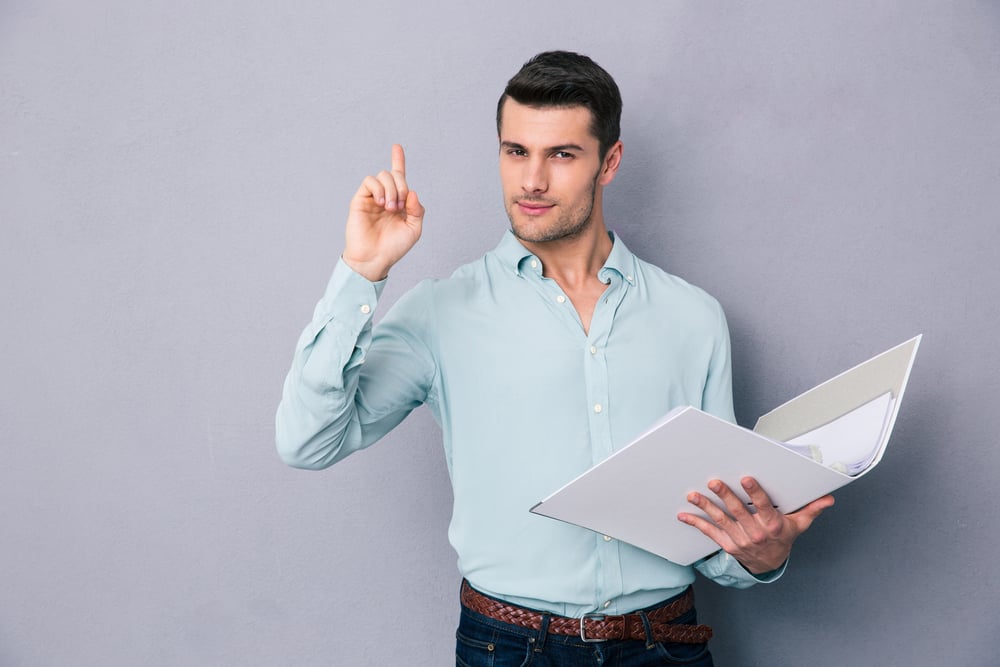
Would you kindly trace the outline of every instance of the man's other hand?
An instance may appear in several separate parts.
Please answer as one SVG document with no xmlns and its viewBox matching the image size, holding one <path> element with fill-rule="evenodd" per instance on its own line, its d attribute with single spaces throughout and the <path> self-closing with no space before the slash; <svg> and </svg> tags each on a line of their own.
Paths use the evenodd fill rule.
<svg viewBox="0 0 1000 667">
<path fill-rule="evenodd" d="M 774 507 L 768 495 L 753 477 L 745 477 L 740 481 L 757 511 L 752 512 L 728 486 L 719 480 L 709 481 L 708 488 L 721 500 L 721 506 L 701 493 L 693 492 L 687 496 L 687 501 L 699 508 L 710 520 L 694 514 L 680 512 L 677 519 L 698 529 L 734 557 L 752 574 L 762 574 L 779 568 L 787 559 L 795 539 L 807 529 L 823 510 L 835 504 L 832 495 L 823 496 L 791 514 L 783 514 Z"/>
</svg>

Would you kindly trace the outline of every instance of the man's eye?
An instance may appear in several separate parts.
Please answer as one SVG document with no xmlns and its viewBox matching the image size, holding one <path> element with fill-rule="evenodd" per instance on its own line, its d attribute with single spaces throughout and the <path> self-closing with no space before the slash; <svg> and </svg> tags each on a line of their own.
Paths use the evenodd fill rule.
<svg viewBox="0 0 1000 667">
<path fill-rule="evenodd" d="M 510 149 L 506 152 L 510 155 L 520 157 L 521 157 L 527 154 L 523 149 Z"/>
<path fill-rule="evenodd" d="M 574 154 L 564 151 L 559 151 L 554 154 L 554 157 L 562 159 L 570 159 L 574 157 Z"/>
</svg>

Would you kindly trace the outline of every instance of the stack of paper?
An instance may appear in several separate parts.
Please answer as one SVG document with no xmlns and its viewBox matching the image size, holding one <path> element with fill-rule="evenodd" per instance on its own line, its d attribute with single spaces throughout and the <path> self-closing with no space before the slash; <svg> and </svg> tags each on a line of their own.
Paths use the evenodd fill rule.
<svg viewBox="0 0 1000 667">
<path fill-rule="evenodd" d="M 781 444 L 785 447 L 840 472 L 853 476 L 860 474 L 871 466 L 879 452 L 893 413 L 894 402 L 891 391 L 886 393 L 833 420 Z"/>
</svg>

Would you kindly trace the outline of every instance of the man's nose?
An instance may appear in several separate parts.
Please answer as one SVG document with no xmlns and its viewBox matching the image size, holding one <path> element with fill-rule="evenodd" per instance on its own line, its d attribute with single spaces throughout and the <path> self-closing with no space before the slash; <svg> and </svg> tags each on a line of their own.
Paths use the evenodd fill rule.
<svg viewBox="0 0 1000 667">
<path fill-rule="evenodd" d="M 532 159 L 527 162 L 523 176 L 523 180 L 522 187 L 526 193 L 539 193 L 547 191 L 547 171 L 545 161 L 540 159 Z"/>
</svg>

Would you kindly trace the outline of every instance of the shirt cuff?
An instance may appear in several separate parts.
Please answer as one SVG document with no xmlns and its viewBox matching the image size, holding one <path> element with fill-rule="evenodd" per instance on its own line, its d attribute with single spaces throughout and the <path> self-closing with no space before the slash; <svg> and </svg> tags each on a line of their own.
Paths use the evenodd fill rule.
<svg viewBox="0 0 1000 667">
<path fill-rule="evenodd" d="M 757 575 L 752 574 L 748 571 L 731 555 L 723 550 L 696 565 L 696 569 L 704 575 L 722 585 L 738 588 L 747 588 L 758 583 L 772 583 L 781 577 L 787 566 L 787 559 L 778 569 Z"/>
<path fill-rule="evenodd" d="M 350 321 L 360 320 L 363 324 L 370 321 L 388 279 L 372 282 L 356 272 L 341 259 L 337 263 L 329 280 L 323 296 L 318 303 L 313 318 L 315 322 L 325 324 L 331 320 Z"/>
<path fill-rule="evenodd" d="M 344 290 L 357 289 L 374 289 L 376 299 L 381 296 L 388 279 L 387 278 L 374 282 L 369 280 L 355 271 L 342 259 L 338 259 L 326 291 L 326 295 L 336 294 Z"/>
</svg>

